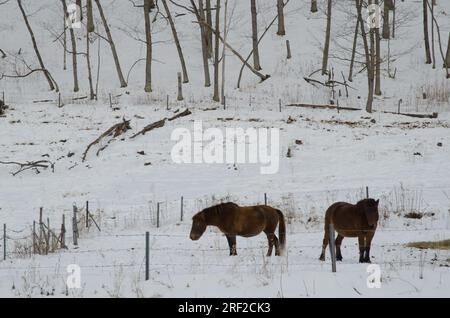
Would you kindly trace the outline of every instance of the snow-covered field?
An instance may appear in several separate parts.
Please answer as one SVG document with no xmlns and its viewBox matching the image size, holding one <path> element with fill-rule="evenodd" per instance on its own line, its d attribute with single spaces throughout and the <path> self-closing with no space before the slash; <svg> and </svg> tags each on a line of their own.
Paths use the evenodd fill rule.
<svg viewBox="0 0 450 318">
<path fill-rule="evenodd" d="M 399 3 L 400 25 L 390 47 L 397 73 L 394 80 L 383 74 L 382 85 L 383 95 L 374 101 L 376 112 L 317 110 L 285 106 L 291 103 L 329 103 L 330 90 L 312 87 L 302 78 L 320 68 L 322 38 L 325 22 L 323 13 L 309 14 L 309 1 L 291 0 L 286 9 L 287 37 L 277 37 L 274 27 L 261 43 L 261 64 L 271 78 L 261 84 L 246 70 L 242 87 L 235 89 L 240 63 L 231 53 L 227 53 L 227 110 L 211 101 L 212 88 L 203 88 L 199 33 L 191 13 L 175 18 L 187 59 L 191 82 L 183 86 L 185 101 L 176 102 L 176 75 L 179 65 L 170 30 L 161 18 L 154 25 L 154 93 L 143 94 L 143 62 L 131 71 L 128 88 L 120 90 L 107 45 L 102 43 L 99 101 L 73 100 L 88 93 L 87 81 L 80 81 L 81 92 L 71 93 L 71 70 L 62 71 L 62 48 L 52 38 L 61 32 L 60 1 L 41 1 L 23 1 L 30 16 L 45 62 L 60 86 L 64 107 L 57 108 L 57 95 L 47 91 L 46 83 L 38 73 L 24 79 L 0 79 L 0 92 L 4 91 L 8 109 L 5 117 L 0 117 L 0 162 L 48 160 L 54 163 L 54 169 L 27 170 L 14 176 L 15 166 L 0 164 L 0 224 L 7 224 L 7 260 L 0 260 L 0 297 L 47 297 L 409 297 L 450 296 L 450 253 L 446 250 L 418 250 L 405 247 L 407 242 L 449 239 L 450 232 L 450 86 L 442 71 L 423 64 L 421 2 Z M 193 128 L 194 120 L 201 120 L 204 127 L 280 128 L 280 166 L 277 174 L 262 175 L 258 164 L 174 164 L 170 154 L 175 142 L 169 137 L 176 127 Z M 198 242 L 189 240 L 191 215 L 215 203 L 230 200 L 244 205 L 262 204 L 266 193 L 269 204 L 283 211 L 288 221 L 287 252 L 283 257 L 265 257 L 267 241 L 264 235 L 253 238 L 237 238 L 238 257 L 229 257 L 225 236 L 210 228 Z M 337 264 L 337 273 L 331 273 L 330 257 L 324 262 L 318 261 L 323 235 L 323 218 L 326 208 L 335 201 L 355 202 L 365 197 L 366 186 L 372 197 L 380 199 L 380 224 L 372 245 L 372 264 L 380 264 L 382 281 L 381 289 L 367 288 L 367 264 L 358 264 L 357 239 L 343 239 L 343 262 Z M 128 71 L 136 60 L 145 56 L 145 47 L 132 38 L 143 34 L 142 12 L 127 1 L 105 1 L 105 12 L 108 16 L 124 70 Z M 22 57 L 33 64 L 34 55 L 23 21 L 18 18 L 17 2 L 12 1 L 0 7 L 0 48 L 9 53 L 22 48 Z M 38 221 L 40 206 L 54 231 L 60 227 L 62 216 L 66 216 L 68 249 L 45 255 L 29 255 L 30 236 L 33 220 Z M 251 51 L 249 9 L 244 1 L 230 1 L 231 22 L 230 43 L 245 56 Z M 354 26 L 345 24 L 353 5 L 335 4 L 333 55 L 348 57 L 348 52 L 338 51 L 339 44 L 348 46 Z M 81 158 L 88 144 L 123 117 L 130 120 L 131 130 L 113 141 L 96 156 L 106 142 L 94 146 L 83 163 Z M 72 206 L 77 205 L 81 219 L 86 200 L 101 232 L 93 225 L 85 230 L 82 220 L 78 246 L 72 245 Z M 355 76 L 349 98 L 339 98 L 340 106 L 365 107 L 367 78 L 365 72 Z M 192 115 L 180 118 L 142 136 L 128 138 L 150 123 L 173 115 L 186 108 L 192 111 Z M 70 263 L 81 266 L 82 289 L 66 289 L 67 267 Z M 396 110 L 399 98 L 403 101 L 402 112 L 439 113 L 438 119 L 420 119 L 383 113 L 379 110 Z M 274 18 L 276 1 L 260 1 L 259 21 L 261 30 Z M 450 4 L 439 0 L 437 17 L 443 35 L 450 31 Z M 150 231 L 150 279 L 145 281 L 145 231 Z M 330 61 L 336 74 L 348 72 L 347 62 L 333 57 Z M 285 39 L 291 42 L 293 59 L 285 60 Z M 11 72 L 12 63 L 0 59 L 0 71 Z M 84 59 L 80 57 L 80 79 L 86 79 Z M 160 228 L 156 226 L 156 204 L 160 202 Z M 409 212 L 423 213 L 422 219 L 405 218 Z M 181 196 L 183 200 L 184 219 L 180 220 Z M 80 50 L 83 50 L 84 34 L 80 30 Z M 114 111 L 109 104 L 109 94 L 113 96 Z M 170 97 L 170 108 L 166 109 L 166 95 Z M 172 7 L 175 13 L 184 13 L 183 9 Z M 45 98 L 52 102 L 34 103 Z"/>
</svg>

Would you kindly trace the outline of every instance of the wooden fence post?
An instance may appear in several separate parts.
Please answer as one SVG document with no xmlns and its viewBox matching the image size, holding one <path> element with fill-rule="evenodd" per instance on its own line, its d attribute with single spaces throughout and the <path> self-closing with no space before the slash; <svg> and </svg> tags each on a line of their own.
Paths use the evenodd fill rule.
<svg viewBox="0 0 450 318">
<path fill-rule="evenodd" d="M 89 228 L 89 201 L 86 201 L 86 209 L 85 222 L 86 228 Z"/>
<path fill-rule="evenodd" d="M 267 195 L 268 194 L 264 193 L 264 204 L 267 205 Z"/>
<path fill-rule="evenodd" d="M 78 237 L 77 220 L 77 208 L 74 204 L 73 209 L 72 227 L 73 233 L 73 243 L 76 247 L 78 244 Z"/>
<path fill-rule="evenodd" d="M 181 198 L 181 215 L 180 219 L 181 223 L 183 220 L 183 218 L 184 214 L 183 216 L 184 210 L 184 200 L 182 195 Z"/>
<path fill-rule="evenodd" d="M 33 249 L 33 254 L 36 254 L 36 223 L 33 219 L 33 229 L 32 233 Z"/>
<path fill-rule="evenodd" d="M 38 241 L 39 246 L 39 250 L 40 250 L 40 246 L 43 238 L 43 220 L 42 222 L 43 214 L 43 209 L 41 206 L 39 216 L 39 231 L 40 229 L 39 236 L 39 243 Z"/>
<path fill-rule="evenodd" d="M 166 100 L 166 110 L 169 110 L 169 95 L 167 95 Z"/>
<path fill-rule="evenodd" d="M 66 247 L 65 242 L 65 235 L 66 231 L 65 226 L 65 216 L 64 213 L 62 217 L 61 234 L 61 248 L 65 248 Z"/>
<path fill-rule="evenodd" d="M 279 112 L 282 112 L 282 102 L 280 98 L 279 101 Z"/>
<path fill-rule="evenodd" d="M 3 227 L 3 259 L 6 260 L 6 237 L 7 239 L 6 232 L 6 224 L 4 224 Z"/>
<path fill-rule="evenodd" d="M 145 279 L 146 281 L 149 280 L 149 271 L 150 253 L 149 236 L 149 232 L 146 232 L 146 253 L 145 257 L 146 261 L 145 274 Z"/>
<path fill-rule="evenodd" d="M 178 101 L 182 101 L 184 98 L 183 99 L 182 88 L 182 77 L 181 72 L 179 72 L 177 73 L 178 81 L 178 94 L 177 99 Z"/>
<path fill-rule="evenodd" d="M 50 228 L 50 222 L 48 217 L 47 220 L 47 228 L 46 243 L 47 247 L 46 245 L 46 254 L 48 254 L 50 250 L 50 237 L 51 233 Z"/>
<path fill-rule="evenodd" d="M 335 239 L 335 231 L 334 226 L 335 225 L 331 224 L 329 226 L 329 237 L 330 243 L 329 241 L 330 249 L 330 254 L 332 261 L 332 272 L 336 272 L 336 258 Z"/>
<path fill-rule="evenodd" d="M 157 206 L 157 228 L 159 228 L 160 224 L 160 204 L 158 201 Z"/>
<path fill-rule="evenodd" d="M 369 188 L 370 187 L 366 186 L 366 198 L 369 199 Z"/>
<path fill-rule="evenodd" d="M 291 53 L 290 41 L 288 40 L 286 40 L 287 54 L 287 59 L 291 59 L 292 56 Z"/>
</svg>

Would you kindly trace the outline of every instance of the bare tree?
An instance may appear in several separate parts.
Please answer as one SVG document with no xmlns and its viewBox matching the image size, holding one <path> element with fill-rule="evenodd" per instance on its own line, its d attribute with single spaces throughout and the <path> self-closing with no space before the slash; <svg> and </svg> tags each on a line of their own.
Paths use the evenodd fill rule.
<svg viewBox="0 0 450 318">
<path fill-rule="evenodd" d="M 206 43 L 208 55 L 208 58 L 211 58 L 213 55 L 213 35 L 210 29 L 206 29 L 205 31 L 206 35 Z M 210 25 L 212 26 L 212 15 L 211 0 L 205 0 L 206 8 L 206 22 Z"/>
<path fill-rule="evenodd" d="M 432 20 L 431 27 L 431 41 L 432 59 L 432 68 L 435 69 L 436 67 L 436 60 L 435 51 L 434 26 L 433 20 L 434 18 L 434 8 L 435 4 L 433 0 L 430 8 Z M 427 1 L 428 3 L 428 0 Z M 429 3 L 428 4 L 429 6 Z"/>
<path fill-rule="evenodd" d="M 214 91 L 213 100 L 217 102 L 221 101 L 220 100 L 219 87 L 219 52 L 220 38 L 219 40 L 220 32 L 220 0 L 217 0 L 216 5 L 215 29 L 215 41 L 214 56 L 215 54 L 214 63 Z"/>
<path fill-rule="evenodd" d="M 446 55 L 445 65 L 447 72 L 447 78 L 450 78 L 449 67 L 450 69 L 450 33 L 449 31 L 448 43 Z"/>
<path fill-rule="evenodd" d="M 353 73 L 354 63 L 356 55 L 357 41 L 358 36 L 359 24 L 360 21 L 357 17 L 356 21 L 356 25 L 355 29 L 353 42 L 351 59 L 350 63 L 348 79 L 351 83 L 353 80 Z"/>
<path fill-rule="evenodd" d="M 252 36 L 253 56 L 254 68 L 257 70 L 261 70 L 259 53 L 258 42 L 258 32 L 257 19 L 257 15 L 256 0 L 251 0 L 251 7 L 252 27 Z"/>
<path fill-rule="evenodd" d="M 121 87 L 125 87 L 128 85 L 127 84 L 123 76 L 118 56 L 112 36 L 105 16 L 102 7 L 100 3 L 100 0 L 93 0 L 95 1 L 106 33 L 107 34 L 108 42 L 110 45 L 114 61 L 119 79 Z"/>
<path fill-rule="evenodd" d="M 207 42 L 206 37 L 207 37 L 206 28 L 204 25 L 208 23 L 205 20 L 203 6 L 203 0 L 198 0 L 199 6 L 198 11 L 200 11 L 196 15 L 199 25 L 201 35 L 202 51 L 203 63 L 205 87 L 207 87 L 211 86 L 210 73 L 209 71 L 208 54 Z M 191 4 L 195 5 L 194 3 Z"/>
<path fill-rule="evenodd" d="M 432 64 L 430 47 L 429 41 L 428 22 L 428 11 L 427 0 L 423 0 L 423 22 L 424 34 L 425 48 L 426 60 L 426 64 Z"/>
<path fill-rule="evenodd" d="M 90 50 L 90 33 L 91 32 L 87 31 L 86 36 L 86 58 L 87 62 L 88 78 L 90 93 L 90 100 L 94 100 L 95 99 L 95 95 L 93 85 L 92 73 L 91 69 Z M 100 40 L 101 39 L 97 40 L 100 41 Z"/>
<path fill-rule="evenodd" d="M 311 0 L 311 9 L 310 9 L 312 13 L 314 13 L 318 12 L 317 1 L 318 0 Z"/>
<path fill-rule="evenodd" d="M 326 32 L 325 43 L 323 52 L 322 69 L 322 75 L 328 74 L 327 73 L 328 63 L 329 49 L 330 45 L 331 29 L 332 8 L 332 0 L 327 0 L 327 21 Z"/>
<path fill-rule="evenodd" d="M 389 39 L 390 37 L 390 27 L 389 18 L 390 4 L 391 4 L 389 0 L 385 0 L 384 2 L 383 17 L 383 26 L 382 35 L 383 39 Z"/>
<path fill-rule="evenodd" d="M 92 0 L 87 0 L 86 4 L 87 14 L 87 30 L 90 34 L 90 32 L 94 32 L 95 28 L 94 26 L 93 9 L 92 4 Z"/>
<path fill-rule="evenodd" d="M 22 5 L 22 4 L 21 0 L 17 0 L 18 5 L 23 17 L 25 23 L 30 35 L 35 53 L 39 63 L 40 67 L 43 71 L 49 85 L 50 90 L 55 90 L 55 86 L 52 80 L 52 78 L 49 72 L 46 68 L 44 64 L 36 42 L 35 37 L 30 24 L 29 23 L 27 16 Z"/>
<path fill-rule="evenodd" d="M 371 30 L 371 49 L 369 46 L 367 36 L 364 25 L 365 25 L 362 15 L 362 4 L 363 0 L 355 0 L 357 11 L 364 47 L 367 73 L 368 77 L 368 96 L 366 106 L 366 111 L 371 113 L 373 108 L 374 88 L 374 76 L 373 72 L 374 68 L 373 66 L 374 56 L 373 44 L 374 40 L 373 32 Z"/>
<path fill-rule="evenodd" d="M 150 15 L 151 5 L 150 0 L 144 0 L 144 17 L 145 23 L 146 45 L 146 58 L 145 81 L 145 89 L 144 87 L 145 92 L 152 92 L 152 45 L 151 22 Z"/>
<path fill-rule="evenodd" d="M 225 105 L 225 71 L 226 51 L 226 47 L 227 46 L 223 45 L 222 56 L 222 71 L 221 92 L 221 101 L 222 105 Z M 224 13 L 224 27 L 223 31 L 224 37 L 224 42 L 228 41 L 227 40 L 227 32 L 228 34 L 227 25 L 227 20 L 228 4 L 228 0 L 225 0 Z"/>
<path fill-rule="evenodd" d="M 77 54 L 77 48 L 75 34 L 72 25 L 69 25 L 69 30 L 71 41 L 72 50 L 71 48 L 72 60 L 72 69 L 74 86 L 73 91 L 75 92 L 79 92 L 78 75 Z M 61 0 L 63 7 L 64 13 L 67 21 L 69 21 L 69 13 L 67 9 L 67 7 L 66 0 Z"/>
<path fill-rule="evenodd" d="M 77 18 L 79 22 L 83 21 L 82 3 L 82 0 L 76 0 L 76 4 L 79 9 L 78 11 L 77 9 L 77 14 L 78 14 Z"/>
<path fill-rule="evenodd" d="M 376 56 L 375 61 L 376 68 L 375 89 L 375 95 L 379 96 L 382 95 L 381 88 L 381 41 L 379 25 L 377 23 L 375 30 L 374 29 L 375 35 Z M 375 0 L 375 4 L 379 6 L 379 0 Z"/>
<path fill-rule="evenodd" d="M 183 75 L 183 83 L 188 83 L 189 79 L 188 75 L 185 61 L 180 42 L 178 36 L 176 28 L 166 0 L 162 0 L 163 5 L 165 9 L 168 20 L 171 27 L 172 33 L 177 50 L 179 57 L 182 69 Z"/>
<path fill-rule="evenodd" d="M 282 0 L 277 0 L 278 21 L 278 28 L 277 35 L 284 36 L 286 33 L 285 28 L 284 9 L 284 1 Z"/>
</svg>

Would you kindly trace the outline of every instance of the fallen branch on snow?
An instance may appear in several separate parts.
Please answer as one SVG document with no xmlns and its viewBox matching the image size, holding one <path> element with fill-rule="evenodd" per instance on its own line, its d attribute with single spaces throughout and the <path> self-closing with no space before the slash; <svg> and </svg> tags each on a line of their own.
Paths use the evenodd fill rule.
<svg viewBox="0 0 450 318">
<path fill-rule="evenodd" d="M 144 135 L 149 131 L 159 128 L 163 127 L 165 124 L 166 120 L 171 121 L 172 121 L 179 118 L 187 116 L 192 114 L 192 112 L 188 109 L 184 110 L 184 111 L 177 114 L 170 118 L 164 118 L 158 121 L 152 123 L 146 126 L 140 131 L 130 137 L 130 139 L 134 139 L 136 137 L 140 135 Z"/>
<path fill-rule="evenodd" d="M 54 163 L 51 162 L 47 160 L 41 160 L 37 161 L 31 161 L 23 163 L 19 162 L 6 162 L 0 161 L 0 164 L 9 165 L 15 165 L 20 166 L 18 170 L 12 173 L 13 177 L 20 173 L 27 170 L 31 169 L 35 169 L 36 173 L 40 173 L 41 172 L 37 169 L 39 168 L 46 169 L 50 167 L 53 173 L 54 171 Z"/>
<path fill-rule="evenodd" d="M 98 143 L 104 138 L 112 135 L 112 138 L 118 137 L 119 136 L 126 132 L 127 130 L 131 129 L 130 125 L 130 121 L 128 120 L 123 119 L 123 121 L 119 123 L 114 125 L 107 130 L 91 143 L 88 146 L 83 154 L 82 161 L 83 163 L 86 159 L 87 154 L 91 147 Z M 98 156 L 100 152 L 106 148 L 112 140 L 112 139 L 108 142 L 108 144 L 98 150 L 96 155 Z"/>
</svg>

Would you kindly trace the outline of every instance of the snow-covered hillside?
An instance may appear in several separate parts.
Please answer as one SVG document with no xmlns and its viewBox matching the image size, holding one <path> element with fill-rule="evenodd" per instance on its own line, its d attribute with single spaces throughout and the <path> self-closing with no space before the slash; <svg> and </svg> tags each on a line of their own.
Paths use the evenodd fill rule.
<svg viewBox="0 0 450 318">
<path fill-rule="evenodd" d="M 0 162 L 21 162 L 47 160 L 54 164 L 53 168 L 23 171 L 14 176 L 16 165 L 0 165 L 0 223 L 7 225 L 7 260 L 0 260 L 0 296 L 37 297 L 115 297 L 405 297 L 450 296 L 450 255 L 447 250 L 421 250 L 404 247 L 408 242 L 448 240 L 450 233 L 450 83 L 441 67 L 434 69 L 424 64 L 421 1 L 398 2 L 398 27 L 395 39 L 390 40 L 391 70 L 397 68 L 395 79 L 388 77 L 387 65 L 383 64 L 382 94 L 373 101 L 376 112 L 312 109 L 288 106 L 295 103 L 329 104 L 330 89 L 307 83 L 303 78 L 320 69 L 325 25 L 324 1 L 318 1 L 321 9 L 316 15 L 309 12 L 310 0 L 291 0 L 285 8 L 287 36 L 280 37 L 273 26 L 260 44 L 262 72 L 272 76 L 262 83 L 246 69 L 240 89 L 235 88 L 242 63 L 228 50 L 226 62 L 226 108 L 212 101 L 212 88 L 203 87 L 200 33 L 193 14 L 170 4 L 187 62 L 190 83 L 183 85 L 184 101 L 177 102 L 177 73 L 181 70 L 168 23 L 160 16 L 153 25 L 153 92 L 147 95 L 143 90 L 145 62 L 133 63 L 145 57 L 145 45 L 135 39 L 144 39 L 143 13 L 128 1 L 102 1 L 129 86 L 120 89 L 108 45 L 102 41 L 98 101 L 77 98 L 89 95 L 85 59 L 79 55 L 80 92 L 73 93 L 69 54 L 67 70 L 63 70 L 63 49 L 55 38 L 62 32 L 61 3 L 55 0 L 23 1 L 45 63 L 60 87 L 63 107 L 57 107 L 59 95 L 49 91 L 44 77 L 39 72 L 25 78 L 2 78 L 0 85 L 8 108 L 0 120 Z M 193 131 L 194 121 L 202 121 L 203 128 L 280 128 L 280 165 L 277 174 L 260 174 L 260 164 L 175 164 L 171 158 L 172 132 L 180 126 Z M 229 257 L 225 236 L 212 227 L 198 242 L 189 240 L 192 214 L 218 202 L 231 201 L 244 205 L 263 204 L 265 193 L 269 204 L 283 211 L 288 221 L 287 252 L 283 257 L 265 257 L 267 241 L 264 235 L 253 238 L 237 238 L 238 257 Z M 326 208 L 335 201 L 356 202 L 366 196 L 366 186 L 372 198 L 380 199 L 380 224 L 372 245 L 372 263 L 381 265 L 382 289 L 367 288 L 367 264 L 359 264 L 357 239 L 345 238 L 343 244 L 343 262 L 337 264 L 337 273 L 332 273 L 328 253 L 326 262 L 318 261 L 323 237 L 323 219 Z M 0 47 L 9 57 L 0 60 L 0 73 L 26 72 L 25 63 L 37 66 L 30 39 L 15 0 L 0 6 Z M 348 73 L 349 48 L 353 37 L 353 0 L 335 3 L 330 64 L 338 78 Z M 68 248 L 48 255 L 29 255 L 33 221 L 39 221 L 39 207 L 58 234 L 63 214 L 66 219 Z M 245 57 L 251 50 L 250 4 L 244 1 L 229 0 L 229 43 Z M 365 109 L 367 78 L 359 64 L 347 98 L 343 88 L 338 105 Z M 86 147 L 110 127 L 124 119 L 130 120 L 131 130 L 107 143 L 107 139 L 92 147 L 83 163 L 82 157 Z M 450 2 L 438 1 L 436 16 L 444 43 L 450 28 Z M 276 1 L 260 0 L 259 5 L 259 26 L 261 33 L 276 15 Z M 193 113 L 135 138 L 129 138 L 150 123 L 178 114 L 187 108 Z M 68 264 L 81 266 L 82 289 L 66 289 Z M 79 208 L 80 234 L 77 247 L 73 245 L 71 219 L 74 204 Z M 401 98 L 402 113 L 439 113 L 438 118 L 415 118 L 381 111 L 396 111 Z M 145 281 L 145 234 L 150 231 L 150 279 Z M 83 227 L 85 201 L 101 231 L 92 222 L 89 230 Z M 84 51 L 85 31 L 76 31 L 80 51 Z M 98 69 L 97 45 L 91 46 L 93 69 Z M 292 59 L 286 59 L 286 39 L 292 46 Z M 382 41 L 382 54 L 387 55 L 387 41 Z M 160 227 L 156 223 L 158 202 L 160 207 Z M 408 213 L 418 213 L 422 218 L 408 218 Z M 103 34 L 104 30 L 98 20 L 97 29 Z M 181 196 L 183 200 L 183 221 L 181 217 Z"/>
</svg>

